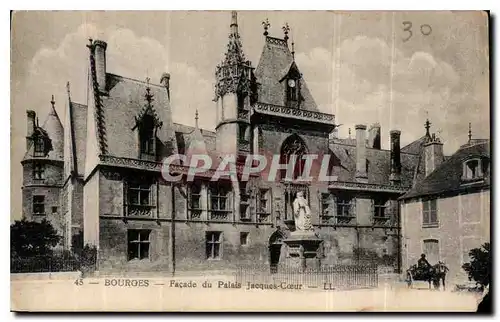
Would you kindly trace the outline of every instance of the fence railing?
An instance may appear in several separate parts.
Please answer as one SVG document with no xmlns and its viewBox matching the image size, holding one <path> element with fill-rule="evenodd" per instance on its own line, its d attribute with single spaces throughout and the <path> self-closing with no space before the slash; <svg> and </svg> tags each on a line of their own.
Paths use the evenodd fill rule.
<svg viewBox="0 0 500 322">
<path fill-rule="evenodd" d="M 347 265 L 339 264 L 337 265 L 323 266 L 316 268 L 306 268 L 304 271 L 297 267 L 279 266 L 276 268 L 271 269 L 269 265 L 250 265 L 237 268 L 235 275 L 236 281 L 243 284 L 252 283 L 277 284 L 302 284 L 304 288 L 339 289 L 374 288 L 378 287 L 378 272 L 377 265 Z"/>
<path fill-rule="evenodd" d="M 21 258 L 11 258 L 11 273 L 31 273 L 54 272 L 67 272 L 83 270 L 84 266 L 87 270 L 94 270 L 96 263 L 88 263 L 74 257 L 68 256 L 33 256 L 35 257 Z"/>
</svg>

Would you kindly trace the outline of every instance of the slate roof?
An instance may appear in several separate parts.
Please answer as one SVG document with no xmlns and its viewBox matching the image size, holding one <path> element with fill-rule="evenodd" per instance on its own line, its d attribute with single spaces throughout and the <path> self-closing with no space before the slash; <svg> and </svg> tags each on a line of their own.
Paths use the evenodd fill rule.
<svg viewBox="0 0 500 322">
<path fill-rule="evenodd" d="M 136 145 L 136 131 L 132 130 L 136 127 L 136 118 L 140 116 L 147 102 L 145 96 L 148 85 L 154 100 L 152 103 L 154 111 L 159 119 L 163 124 L 157 133 L 157 135 L 162 144 L 159 148 L 159 154 L 165 156 L 175 153 L 175 134 L 172 125 L 171 113 L 168 92 L 164 86 L 151 84 L 144 82 L 108 73 L 106 75 L 106 88 L 109 94 L 101 96 L 103 118 L 104 122 L 97 122 L 98 129 L 98 133 L 102 133 L 105 139 L 107 154 L 120 157 L 137 158 L 137 148 L 129 148 Z"/>
<path fill-rule="evenodd" d="M 51 148 L 46 157 L 47 159 L 58 160 L 62 161 L 64 158 L 64 131 L 63 126 L 57 113 L 53 105 L 52 106 L 42 126 L 36 126 L 34 130 L 34 135 L 39 135 L 43 137 L 48 137 L 50 140 Z M 32 157 L 34 153 L 34 146 L 32 143 L 28 148 L 25 154 L 24 159 L 28 159 Z"/>
<path fill-rule="evenodd" d="M 74 102 L 71 102 L 72 108 L 72 115 L 73 119 L 72 122 L 75 139 L 75 148 L 74 146 L 76 156 L 77 174 L 79 175 L 83 175 L 85 166 L 86 146 L 87 124 L 87 106 L 85 105 Z"/>
<path fill-rule="evenodd" d="M 424 179 L 416 184 L 409 192 L 404 195 L 401 199 L 407 199 L 452 192 L 466 191 L 472 188 L 486 187 L 490 187 L 490 173 L 487 173 L 485 180 L 474 183 L 468 183 L 464 185 L 461 179 L 463 172 L 463 162 L 473 157 L 490 157 L 490 150 L 489 141 L 463 146 L 454 154 L 448 158 L 428 176 Z"/>
<path fill-rule="evenodd" d="M 294 63 L 293 56 L 284 40 L 267 36 L 264 46 L 255 74 L 257 81 L 260 85 L 258 89 L 258 101 L 264 103 L 283 106 L 285 105 L 284 88 L 284 84 L 280 82 Z M 318 111 L 318 108 L 310 92 L 304 79 L 301 80 L 301 94 L 304 100 L 301 103 L 301 108 L 313 111 Z"/>
<path fill-rule="evenodd" d="M 193 139 L 200 140 L 200 137 L 195 132 L 195 127 L 190 126 L 176 123 L 173 124 L 176 138 L 178 153 L 182 154 L 186 153 L 187 150 L 193 140 Z M 210 131 L 203 129 L 199 129 L 199 132 L 203 138 L 204 143 L 208 151 L 215 151 L 216 140 L 216 136 L 215 132 Z"/>
<path fill-rule="evenodd" d="M 426 137 L 425 135 L 423 136 L 417 140 L 416 140 L 401 148 L 401 152 L 413 154 L 418 154 L 420 153 L 422 149 L 422 145 L 426 142 Z"/>
<path fill-rule="evenodd" d="M 351 182 L 355 182 L 356 164 L 356 147 L 352 145 L 348 145 L 339 143 L 331 143 L 330 150 L 333 155 L 334 169 L 333 175 L 338 176 L 338 181 Z M 389 178 L 390 174 L 390 151 L 380 149 L 366 148 L 366 152 L 368 167 L 368 184 L 391 185 Z M 401 153 L 401 185 L 405 187 L 411 187 L 412 185 L 415 167 L 418 161 L 418 156 L 406 153 Z"/>
</svg>

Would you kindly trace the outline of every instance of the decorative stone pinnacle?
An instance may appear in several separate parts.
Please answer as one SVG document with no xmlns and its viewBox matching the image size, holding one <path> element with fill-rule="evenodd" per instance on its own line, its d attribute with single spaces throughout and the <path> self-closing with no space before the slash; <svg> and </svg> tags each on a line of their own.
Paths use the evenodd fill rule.
<svg viewBox="0 0 500 322">
<path fill-rule="evenodd" d="M 153 94 L 150 93 L 150 78 L 148 77 L 147 76 L 146 81 L 147 84 L 145 98 L 148 103 L 148 106 L 150 106 L 153 100 Z"/>
<path fill-rule="evenodd" d="M 264 27 L 264 36 L 266 36 L 269 34 L 268 31 L 269 27 L 270 29 L 271 23 L 270 25 L 269 21 L 267 17 L 266 20 L 262 22 L 262 24 Z"/>
<path fill-rule="evenodd" d="M 198 109 L 196 109 L 195 116 L 195 124 L 196 128 L 198 128 L 198 124 L 199 116 Z"/>
<path fill-rule="evenodd" d="M 288 34 L 290 30 L 290 28 L 288 24 L 289 23 L 284 23 L 286 24 L 282 27 L 285 37 L 284 35 L 284 40 L 287 41 L 289 39 Z"/>
<path fill-rule="evenodd" d="M 471 124 L 469 121 L 469 126 L 468 137 L 469 143 L 471 142 L 472 138 Z"/>
<path fill-rule="evenodd" d="M 52 95 L 51 100 L 50 102 L 53 108 L 55 107 L 55 104 L 54 95 Z"/>
</svg>

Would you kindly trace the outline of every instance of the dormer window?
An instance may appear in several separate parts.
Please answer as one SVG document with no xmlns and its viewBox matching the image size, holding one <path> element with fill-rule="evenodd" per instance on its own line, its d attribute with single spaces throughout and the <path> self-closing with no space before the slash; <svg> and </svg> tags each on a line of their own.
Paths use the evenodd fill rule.
<svg viewBox="0 0 500 322">
<path fill-rule="evenodd" d="M 156 130 L 153 118 L 149 115 L 145 115 L 139 128 L 140 152 L 140 157 L 145 159 L 156 160 Z"/>
<path fill-rule="evenodd" d="M 34 142 L 34 156 L 44 156 L 45 154 L 45 149 L 44 141 L 42 137 L 35 137 Z"/>
<path fill-rule="evenodd" d="M 473 159 L 466 160 L 463 165 L 463 171 L 462 180 L 466 181 L 470 181 L 481 180 L 483 179 L 488 170 L 488 160 L 485 158 L 471 158 Z"/>
</svg>

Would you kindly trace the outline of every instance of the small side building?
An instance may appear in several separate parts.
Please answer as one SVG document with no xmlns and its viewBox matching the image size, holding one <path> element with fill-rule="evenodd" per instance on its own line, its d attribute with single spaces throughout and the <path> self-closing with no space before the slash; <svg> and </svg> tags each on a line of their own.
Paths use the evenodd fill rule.
<svg viewBox="0 0 500 322">
<path fill-rule="evenodd" d="M 417 263 L 421 254 L 425 254 L 430 264 L 433 265 L 442 260 L 449 268 L 447 281 L 453 283 L 462 283 L 467 281 L 467 274 L 462 268 L 463 264 L 470 261 L 469 254 L 470 250 L 490 241 L 490 145 L 489 140 L 475 140 L 470 138 L 468 143 L 463 145 L 449 158 L 445 158 L 442 154 L 442 143 L 433 136 L 428 136 L 424 143 L 423 165 L 426 169 L 426 178 L 415 184 L 413 188 L 401 198 L 402 240 L 403 269 Z"/>
</svg>

